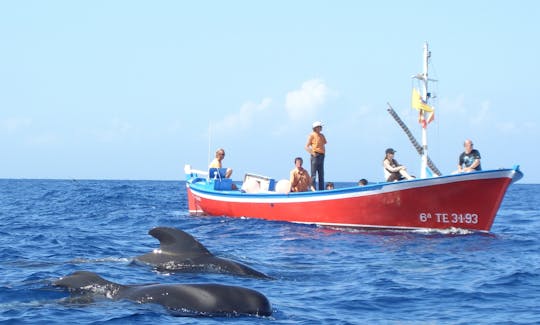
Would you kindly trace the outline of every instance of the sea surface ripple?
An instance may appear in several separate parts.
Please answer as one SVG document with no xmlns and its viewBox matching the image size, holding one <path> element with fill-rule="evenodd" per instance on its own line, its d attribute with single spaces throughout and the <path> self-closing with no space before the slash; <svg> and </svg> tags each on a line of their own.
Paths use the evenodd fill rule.
<svg viewBox="0 0 540 325">
<path fill-rule="evenodd" d="M 122 324 L 126 323 L 213 324 L 228 322 L 239 324 L 267 323 L 292 324 L 540 324 L 540 318 L 540 185 L 514 183 L 507 192 L 490 234 L 455 231 L 442 232 L 370 231 L 331 229 L 312 226 L 260 220 L 219 217 L 196 217 L 188 215 L 184 181 L 30 180 L 0 179 L 0 322 L 20 324 Z M 124 284 L 153 283 L 220 283 L 247 287 L 260 291 L 269 298 L 274 312 L 271 317 L 176 317 L 157 305 L 103 299 L 88 303 L 69 303 L 68 294 L 51 286 L 52 281 L 77 270 L 93 271 L 112 281 Z M 163 273 L 133 262 L 132 258 L 159 247 L 159 242 L 147 233 L 155 226 L 175 227 L 190 233 L 215 255 L 239 261 L 273 277 L 269 280 L 204 273 Z"/>
</svg>

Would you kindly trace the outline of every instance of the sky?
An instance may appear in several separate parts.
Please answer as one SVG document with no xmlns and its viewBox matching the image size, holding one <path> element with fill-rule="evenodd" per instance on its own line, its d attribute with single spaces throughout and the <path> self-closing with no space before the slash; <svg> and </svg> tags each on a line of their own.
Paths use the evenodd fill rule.
<svg viewBox="0 0 540 325">
<path fill-rule="evenodd" d="M 233 180 L 242 180 L 246 172 L 282 179 L 288 178 L 296 156 L 304 157 L 304 165 L 309 171 L 309 155 L 304 149 L 313 121 L 323 121 L 326 140 L 325 181 L 383 181 L 382 161 L 386 147 L 397 151 L 395 158 L 414 175 L 420 175 L 420 158 L 403 131 L 387 112 L 389 102 L 420 142 L 421 134 L 416 111 L 411 108 L 412 75 L 422 72 L 422 50 L 426 41 L 431 52 L 429 77 L 438 80 L 430 85 L 436 117 L 426 130 L 430 158 L 444 175 L 456 170 L 464 139 L 471 139 L 481 154 L 483 170 L 519 166 L 526 176 L 519 183 L 540 183 L 540 168 L 537 169 L 540 113 L 536 97 L 540 92 L 540 2 L 532 1 L 217 1 L 56 1 L 0 1 L 0 178 L 163 180 L 185 180 L 184 165 L 204 170 L 218 148 L 226 149 L 225 167 L 233 168 Z"/>
</svg>

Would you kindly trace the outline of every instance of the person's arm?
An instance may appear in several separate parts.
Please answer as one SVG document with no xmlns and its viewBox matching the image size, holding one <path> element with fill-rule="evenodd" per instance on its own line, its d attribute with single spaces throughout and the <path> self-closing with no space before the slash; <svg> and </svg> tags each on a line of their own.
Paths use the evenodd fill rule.
<svg viewBox="0 0 540 325">
<path fill-rule="evenodd" d="M 297 181 L 295 175 L 295 170 L 291 170 L 290 175 L 290 183 L 291 191 L 293 191 L 294 193 L 297 183 Z"/>
<path fill-rule="evenodd" d="M 467 166 L 466 171 L 471 171 L 475 170 L 476 167 L 479 166 L 480 162 L 480 159 L 478 158 L 476 158 L 472 164 L 470 164 L 472 165 L 468 167 Z"/>
<path fill-rule="evenodd" d="M 458 166 L 457 171 L 459 172 L 463 172 L 466 170 L 463 167 L 464 161 L 462 160 L 464 160 L 463 156 L 464 158 L 464 153 L 463 153 L 461 154 L 460 155 L 458 161 Z"/>
<path fill-rule="evenodd" d="M 312 140 L 312 135 L 311 133 L 308 137 L 307 144 L 306 142 L 305 150 L 311 155 L 313 155 Z"/>
<path fill-rule="evenodd" d="M 403 166 L 399 166 L 393 167 L 391 166 L 389 160 L 387 159 L 385 159 L 383 164 L 385 169 L 390 172 L 398 172 L 404 168 Z"/>
</svg>

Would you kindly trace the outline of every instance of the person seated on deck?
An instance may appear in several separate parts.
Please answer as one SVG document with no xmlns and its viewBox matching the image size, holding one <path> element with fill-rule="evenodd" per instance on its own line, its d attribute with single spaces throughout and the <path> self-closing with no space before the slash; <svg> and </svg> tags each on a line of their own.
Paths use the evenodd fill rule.
<svg viewBox="0 0 540 325">
<path fill-rule="evenodd" d="M 455 173 L 460 173 L 476 171 L 482 171 L 481 165 L 481 161 L 480 163 L 481 157 L 479 151 L 473 148 L 472 140 L 468 139 L 464 141 L 464 150 L 459 157 L 458 168 Z"/>
<path fill-rule="evenodd" d="M 368 184 L 368 181 L 365 179 L 363 178 L 358 181 L 358 186 L 364 186 Z"/>
<path fill-rule="evenodd" d="M 405 166 L 399 164 L 394 158 L 395 150 L 391 148 L 387 148 L 385 153 L 385 157 L 383 161 L 384 172 L 386 181 L 389 182 L 397 181 L 405 179 L 409 180 L 416 178 L 410 175 L 407 171 Z"/>
<path fill-rule="evenodd" d="M 295 167 L 290 173 L 290 178 L 291 192 L 304 192 L 310 190 L 314 191 L 315 190 L 312 185 L 312 181 L 310 176 L 308 172 L 302 167 L 303 161 L 302 157 L 298 157 L 294 159 Z"/>
<path fill-rule="evenodd" d="M 215 159 L 210 163 L 209 168 L 215 168 L 219 169 L 222 168 L 222 161 L 225 157 L 225 153 L 224 149 L 221 148 L 216 151 L 215 155 Z M 230 178 L 233 172 L 231 168 L 227 168 L 225 174 L 225 178 Z"/>
<path fill-rule="evenodd" d="M 326 186 L 326 190 L 333 190 L 334 188 L 334 183 L 332 182 L 327 182 Z"/>
</svg>

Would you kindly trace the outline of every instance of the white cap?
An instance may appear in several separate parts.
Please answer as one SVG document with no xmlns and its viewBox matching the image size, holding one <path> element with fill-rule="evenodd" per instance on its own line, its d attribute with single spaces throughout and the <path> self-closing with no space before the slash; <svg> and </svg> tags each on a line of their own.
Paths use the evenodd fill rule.
<svg viewBox="0 0 540 325">
<path fill-rule="evenodd" d="M 322 127 L 323 125 L 321 121 L 317 121 L 312 124 L 312 128 L 315 128 L 320 126 Z"/>
</svg>

